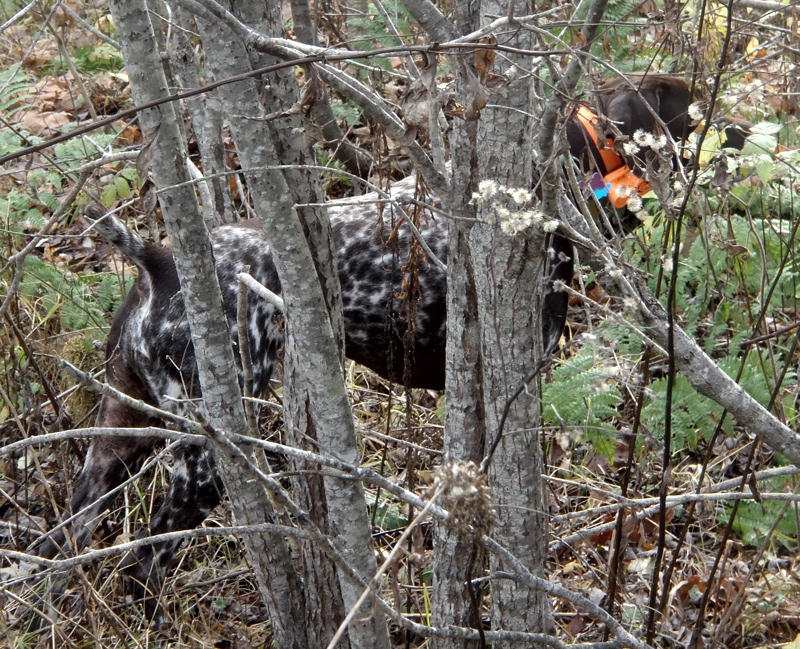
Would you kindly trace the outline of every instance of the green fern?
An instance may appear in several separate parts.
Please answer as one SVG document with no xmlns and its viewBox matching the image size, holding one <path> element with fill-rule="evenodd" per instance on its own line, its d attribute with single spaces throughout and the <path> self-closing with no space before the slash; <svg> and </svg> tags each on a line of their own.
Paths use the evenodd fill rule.
<svg viewBox="0 0 800 649">
<path fill-rule="evenodd" d="M 750 501 L 744 501 L 740 503 L 733 525 L 734 531 L 738 533 L 745 543 L 755 546 L 760 546 L 783 509 L 785 504 L 781 501 L 769 500 L 761 503 Z M 793 550 L 797 547 L 798 532 L 796 512 L 791 506 L 781 517 L 771 538 L 773 542 Z M 761 491 L 779 492 L 794 489 L 794 485 L 786 478 L 776 478 L 768 480 Z M 727 506 L 722 511 L 726 515 L 722 521 L 727 520 L 731 507 Z"/>
<path fill-rule="evenodd" d="M 671 418 L 672 434 L 672 448 L 677 449 L 687 448 L 696 449 L 700 440 L 709 441 L 721 418 L 722 408 L 714 402 L 697 393 L 685 377 L 677 374 L 673 387 Z M 665 432 L 667 379 L 663 378 L 653 382 L 649 391 L 651 398 L 642 411 L 642 420 L 648 430 L 658 439 L 663 439 Z M 726 433 L 732 433 L 732 424 L 730 417 L 726 417 L 723 427 Z"/>
<path fill-rule="evenodd" d="M 736 339 L 747 338 L 761 308 L 765 290 L 777 279 L 777 290 L 773 297 L 773 307 L 795 309 L 800 298 L 799 264 L 792 255 L 788 264 L 783 263 L 784 257 L 793 253 L 789 246 L 791 224 L 780 220 L 754 221 L 738 214 L 708 213 L 702 221 L 703 235 L 693 243 L 688 254 L 680 257 L 677 275 L 676 305 L 684 328 L 703 337 L 707 353 L 719 357 L 719 351 L 716 346 L 721 338 L 729 337 L 726 347 L 736 353 Z M 647 231 L 642 248 L 632 243 L 629 250 L 633 263 L 653 275 L 651 286 L 655 290 L 661 257 L 652 252 L 671 248 L 671 243 L 665 246 L 666 226 L 662 220 Z"/>
<path fill-rule="evenodd" d="M 19 290 L 20 296 L 37 304 L 41 319 L 47 321 L 55 317 L 59 318 L 64 329 L 68 331 L 103 328 L 107 327 L 107 316 L 119 306 L 119 287 L 114 276 L 101 276 L 96 291 L 91 290 L 96 281 L 91 275 L 77 276 L 49 265 L 36 256 L 28 256 L 25 261 L 25 272 Z"/>
<path fill-rule="evenodd" d="M 366 50 L 371 49 L 376 43 L 385 48 L 396 44 L 396 33 L 407 42 L 411 40 L 416 22 L 412 16 L 402 4 L 396 0 L 390 0 L 383 5 L 392 22 L 392 29 L 386 22 L 382 14 L 377 11 L 370 2 L 370 16 L 350 18 L 348 24 L 356 27 L 360 32 L 358 40 L 353 43 L 357 49 Z M 380 65 L 391 72 L 391 65 L 388 60 L 381 58 L 376 58 L 371 63 Z"/>
<path fill-rule="evenodd" d="M 544 419 L 547 424 L 582 430 L 586 440 L 593 444 L 597 452 L 609 457 L 613 454 L 616 434 L 615 422 L 618 414 L 616 409 L 621 401 L 620 382 L 621 371 L 614 359 L 600 355 L 595 345 L 588 343 L 581 348 L 577 356 L 557 366 L 553 371 L 552 380 L 543 386 Z"/>
<path fill-rule="evenodd" d="M 10 117 L 20 110 L 27 106 L 23 102 L 19 101 L 19 96 L 29 90 L 32 85 L 32 80 L 29 76 L 22 68 L 20 62 L 0 72 L 0 112 L 6 116 Z"/>
<path fill-rule="evenodd" d="M 74 138 L 58 144 L 54 146 L 54 151 L 55 159 L 63 166 L 69 169 L 73 169 L 78 167 L 85 163 L 87 159 L 96 157 L 98 148 L 108 148 L 117 137 L 116 133 L 98 133 L 96 132 L 92 134 L 91 143 L 88 138 Z"/>
<path fill-rule="evenodd" d="M 7 246 L 14 248 L 21 242 L 23 232 L 27 229 L 32 228 L 37 229 L 44 225 L 46 221 L 43 214 L 30 194 L 12 188 L 5 196 L 0 197 L 0 214 L 4 215 L 5 221 L 3 231 L 0 235 L 0 240 L 4 241 Z"/>
<path fill-rule="evenodd" d="M 682 375 L 677 375 L 674 382 L 671 414 L 673 448 L 677 449 L 688 448 L 695 449 L 701 439 L 709 443 L 722 415 L 722 407 L 711 400 L 699 394 Z M 774 385 L 774 381 L 767 353 L 750 352 L 747 357 L 739 382 L 740 386 L 763 406 L 769 405 Z M 651 399 L 642 412 L 642 420 L 657 438 L 663 439 L 665 429 L 667 377 L 653 381 L 650 389 Z M 720 360 L 718 364 L 729 376 L 736 377 L 739 373 L 742 358 L 733 355 Z M 787 417 L 793 418 L 793 401 L 790 394 L 781 402 Z M 791 386 L 796 385 L 796 373 L 792 371 L 784 379 L 784 386 L 788 392 L 793 392 Z M 733 421 L 729 415 L 723 422 L 723 431 L 729 435 L 733 433 Z"/>
<path fill-rule="evenodd" d="M 652 57 L 650 48 L 644 46 L 640 39 L 630 39 L 631 34 L 639 33 L 646 25 L 646 21 L 638 16 L 638 10 L 641 4 L 636 0 L 610 0 L 605 11 L 603 24 L 598 33 L 598 37 L 592 49 L 594 54 L 605 60 L 609 51 L 613 51 L 615 67 L 624 72 L 633 72 L 641 70 L 641 63 L 637 53 L 643 49 L 647 50 L 644 54 L 647 58 Z M 576 14 L 576 18 L 581 17 L 575 24 L 579 25 L 586 16 L 589 8 L 589 4 L 583 4 Z"/>
</svg>

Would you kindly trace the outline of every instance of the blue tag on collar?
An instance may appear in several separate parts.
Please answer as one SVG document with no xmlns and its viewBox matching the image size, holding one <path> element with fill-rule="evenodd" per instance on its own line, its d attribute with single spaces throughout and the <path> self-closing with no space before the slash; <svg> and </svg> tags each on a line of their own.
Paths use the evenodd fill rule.
<svg viewBox="0 0 800 649">
<path fill-rule="evenodd" d="M 610 189 L 610 184 L 606 184 L 605 180 L 600 173 L 595 173 L 591 178 L 589 182 L 589 187 L 598 199 L 602 199 L 607 197 Z"/>
</svg>

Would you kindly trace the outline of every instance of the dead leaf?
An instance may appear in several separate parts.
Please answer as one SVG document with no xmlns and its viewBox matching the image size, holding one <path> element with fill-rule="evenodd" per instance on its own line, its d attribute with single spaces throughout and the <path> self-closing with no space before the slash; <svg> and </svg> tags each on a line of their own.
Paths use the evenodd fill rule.
<svg viewBox="0 0 800 649">
<path fill-rule="evenodd" d="M 749 254 L 749 249 L 745 246 L 740 245 L 731 243 L 724 243 L 723 246 L 728 255 L 732 257 L 747 255 Z"/>
<path fill-rule="evenodd" d="M 627 563 L 626 567 L 627 573 L 636 574 L 648 575 L 652 574 L 653 566 L 653 557 L 649 556 L 645 556 L 635 559 L 634 559 Z"/>
<path fill-rule="evenodd" d="M 707 587 L 707 583 L 698 575 L 692 575 L 677 587 L 676 592 L 679 597 L 684 600 L 690 600 L 690 593 L 695 587 L 701 593 L 705 591 Z"/>
<path fill-rule="evenodd" d="M 134 541 L 134 536 L 128 532 L 122 532 L 115 538 L 113 544 L 116 545 L 120 545 Z"/>
<path fill-rule="evenodd" d="M 53 38 L 43 38 L 28 50 L 20 49 L 18 52 L 18 59 L 23 61 L 25 68 L 30 70 L 39 71 L 47 67 L 59 54 L 59 49 L 57 44 Z"/>
<path fill-rule="evenodd" d="M 310 72 L 308 80 L 304 87 L 301 99 L 293 106 L 289 109 L 288 114 L 293 114 L 308 115 L 311 110 L 325 95 L 325 90 L 324 85 L 321 81 L 314 67 L 310 65 Z"/>
<path fill-rule="evenodd" d="M 445 107 L 445 114 L 449 117 L 456 117 L 462 119 L 464 118 L 465 108 L 463 104 L 452 99 Z"/>
<path fill-rule="evenodd" d="M 30 94 L 36 96 L 36 104 L 39 109 L 48 111 L 59 110 L 66 110 L 61 102 L 64 95 L 69 95 L 69 84 L 66 74 L 62 77 L 57 77 L 47 76 L 38 81 L 30 90 Z"/>
<path fill-rule="evenodd" d="M 144 181 L 149 176 L 149 170 L 155 150 L 155 144 L 158 139 L 158 135 L 160 126 L 156 125 L 153 129 L 145 133 L 145 142 L 136 160 L 136 168 L 140 178 Z"/>
<path fill-rule="evenodd" d="M 92 104 L 98 114 L 114 114 L 131 101 L 131 90 L 127 75 L 123 73 L 106 73 L 93 78 L 90 83 L 91 85 L 90 92 Z"/>
<path fill-rule="evenodd" d="M 62 5 L 57 10 L 50 20 L 51 20 L 51 26 L 60 29 L 68 29 L 72 27 L 76 24 L 74 18 L 64 10 Z M 64 2 L 63 5 L 66 5 L 75 12 L 78 7 L 74 2 Z"/>
<path fill-rule="evenodd" d="M 142 143 L 143 135 L 139 127 L 133 124 L 120 120 L 113 123 L 114 128 L 120 129 L 117 136 L 117 140 L 120 144 L 130 146 Z"/>
<path fill-rule="evenodd" d="M 416 126 L 408 125 L 400 138 L 400 143 L 407 146 L 413 143 L 416 139 L 419 128 Z"/>
<path fill-rule="evenodd" d="M 490 35 L 481 39 L 480 44 L 487 46 L 476 49 L 474 57 L 474 66 L 480 80 L 484 82 L 487 78 L 493 66 L 496 56 L 496 50 L 492 49 L 498 43 L 494 35 Z"/>
<path fill-rule="evenodd" d="M 583 632 L 587 625 L 584 617 L 580 615 L 575 615 L 570 621 L 566 628 L 567 633 L 570 637 L 574 638 Z"/>
<path fill-rule="evenodd" d="M 607 545 L 613 537 L 614 532 L 613 527 L 604 531 L 590 536 L 591 542 L 596 545 Z M 602 519 L 602 523 L 607 524 L 613 522 L 616 517 L 612 515 L 608 515 Z"/>
<path fill-rule="evenodd" d="M 43 137 L 50 137 L 61 133 L 61 128 L 71 121 L 71 117 L 68 113 L 61 111 L 56 112 L 26 113 L 15 125 L 23 128 L 32 134 Z"/>
<path fill-rule="evenodd" d="M 496 94 L 506 87 L 508 83 L 508 76 L 490 73 L 484 81 L 485 88 L 491 92 Z"/>
<path fill-rule="evenodd" d="M 416 127 L 427 132 L 429 123 L 432 104 L 436 89 L 436 74 L 438 66 L 438 57 L 434 54 L 428 55 L 424 53 L 425 65 L 421 72 L 420 77 L 413 82 L 404 96 L 401 104 L 405 122 L 411 127 Z"/>
<path fill-rule="evenodd" d="M 681 256 L 688 258 L 694 243 L 698 238 L 700 234 L 700 229 L 694 225 L 689 225 L 686 229 L 686 237 L 681 248 Z"/>
<path fill-rule="evenodd" d="M 489 96 L 487 90 L 480 81 L 478 77 L 467 65 L 463 66 L 466 99 L 464 117 L 465 121 L 475 121 L 479 118 L 481 110 L 485 107 L 488 102 Z"/>
<path fill-rule="evenodd" d="M 142 182 L 139 194 L 140 209 L 144 214 L 148 215 L 154 212 L 157 204 L 157 194 L 155 185 L 151 180 L 147 179 Z"/>
</svg>

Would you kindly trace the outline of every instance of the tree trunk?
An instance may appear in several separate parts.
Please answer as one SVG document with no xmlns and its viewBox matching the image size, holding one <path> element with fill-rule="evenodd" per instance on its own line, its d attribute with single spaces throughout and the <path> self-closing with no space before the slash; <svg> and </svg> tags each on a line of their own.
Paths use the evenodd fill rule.
<svg viewBox="0 0 800 649">
<path fill-rule="evenodd" d="M 333 157 L 343 164 L 350 173 L 363 178 L 367 177 L 371 167 L 370 158 L 349 142 L 340 128 L 333 113 L 327 93 L 315 102 L 312 107 L 314 121 L 319 129 L 325 144 L 332 153 Z M 316 22 L 309 8 L 309 0 L 291 0 L 292 15 L 295 35 L 301 42 L 313 45 L 318 45 Z"/>
<path fill-rule="evenodd" d="M 210 241 L 198 207 L 185 163 L 186 149 L 174 104 L 167 103 L 140 113 L 144 133 L 157 133 L 152 168 L 158 186 L 163 188 L 160 199 L 168 232 L 171 240 L 198 363 L 198 374 L 203 393 L 205 411 L 210 422 L 218 431 L 246 435 L 247 431 L 226 319 L 223 314 L 221 294 L 216 275 Z M 269 611 L 277 644 L 282 647 L 307 647 L 300 585 L 283 537 L 267 534 L 255 534 L 245 539 L 250 561 Z M 111 6 L 136 103 L 143 103 L 167 96 L 167 84 L 144 0 L 131 0 L 124 2 L 112 2 Z M 252 480 L 249 471 L 224 453 L 216 453 L 220 471 L 228 489 L 237 523 L 244 525 L 258 524 L 270 520 L 271 507 L 262 487 Z"/>
<path fill-rule="evenodd" d="M 523 560 L 534 574 L 542 575 L 547 552 L 548 529 L 542 479 L 542 455 L 539 436 L 539 387 L 535 381 L 511 403 L 511 396 L 541 360 L 541 291 L 545 258 L 542 232 L 526 231 L 510 236 L 499 230 L 499 215 L 488 200 L 478 212 L 478 221 L 471 225 L 452 224 L 448 262 L 448 352 L 446 456 L 476 461 L 481 439 L 488 446 L 500 432 L 500 422 L 507 407 L 503 436 L 489 466 L 490 487 L 498 521 L 492 536 Z M 468 202 L 482 180 L 492 180 L 504 187 L 530 189 L 533 177 L 532 147 L 520 150 L 519 142 L 533 142 L 535 124 L 531 116 L 535 103 L 530 79 L 508 67 L 510 81 L 502 93 L 492 97 L 493 106 L 484 108 L 474 122 L 467 122 L 458 130 L 460 141 L 452 144 L 454 187 L 451 203 L 469 214 Z M 437 533 L 435 606 L 436 622 L 479 626 L 480 596 L 466 582 L 482 573 L 481 553 L 453 534 L 441 530 Z M 545 632 L 553 630 L 549 601 L 543 594 L 511 582 L 495 581 L 491 583 L 491 623 L 494 630 Z M 461 14 L 460 32 L 475 28 L 474 20 L 509 13 L 506 3 L 483 2 L 471 16 Z M 479 72 L 464 59 L 458 84 L 465 107 L 475 99 L 473 87 Z M 531 49 L 530 35 L 522 31 L 510 40 L 512 47 Z M 481 646 L 467 641 L 437 640 L 437 647 Z M 530 57 L 509 56 L 523 71 L 531 67 Z M 504 568 L 492 558 L 492 572 Z"/>
<path fill-rule="evenodd" d="M 358 457 L 352 415 L 347 398 L 342 370 L 343 335 L 340 293 L 330 226 L 323 209 L 294 210 L 295 203 L 318 203 L 323 198 L 315 171 L 301 168 L 314 160 L 303 144 L 301 118 L 284 114 L 277 124 L 261 119 L 256 81 L 247 81 L 227 86 L 222 96 L 228 114 L 238 113 L 245 117 L 230 123 L 257 213 L 261 216 L 281 282 L 286 311 L 284 400 L 288 436 L 301 447 L 316 437 L 322 450 L 357 465 Z M 361 483 L 309 475 L 305 483 L 296 482 L 298 492 L 317 526 L 332 536 L 358 574 L 367 582 L 377 567 Z M 361 592 L 346 575 L 338 574 L 338 584 L 331 564 L 318 548 L 304 550 L 309 641 L 311 647 L 332 636 L 346 609 L 354 605 Z M 218 79 L 274 63 L 266 54 L 249 54 L 223 25 L 202 21 L 209 63 Z M 270 76 L 269 92 L 259 93 L 266 113 L 282 114 L 298 101 L 299 94 L 291 69 Z M 350 628 L 349 636 L 352 647 L 389 647 L 385 618 L 375 612 L 361 611 L 359 624 Z M 237 2 L 236 17 L 268 34 L 282 28 L 276 6 Z M 294 166 L 284 171 L 262 170 L 275 162 Z"/>
<path fill-rule="evenodd" d="M 485 450 L 486 432 L 483 393 L 481 338 L 474 261 L 469 241 L 474 224 L 475 208 L 471 203 L 472 192 L 478 188 L 475 180 L 477 157 L 477 124 L 473 122 L 456 122 L 451 142 L 453 180 L 453 192 L 450 200 L 454 214 L 463 217 L 449 222 L 447 332 L 446 413 L 444 447 L 445 455 L 453 460 L 480 462 Z M 437 525 L 435 535 L 433 609 L 434 626 L 455 625 L 481 629 L 483 589 L 471 585 L 471 580 L 484 575 L 485 554 L 477 544 L 442 525 Z M 478 26 L 477 15 L 470 15 L 470 5 L 462 5 L 457 11 L 458 29 L 467 33 Z M 436 640 L 435 645 L 438 649 L 475 648 L 482 646 L 480 642 L 451 638 Z M 459 78 L 459 85 L 463 90 L 464 80 Z"/>
<path fill-rule="evenodd" d="M 285 192 L 286 184 L 279 170 L 263 171 L 253 174 L 246 170 L 275 164 L 278 156 L 271 144 L 271 135 L 259 112 L 259 95 L 256 82 L 252 81 L 226 88 L 219 96 L 227 113 L 244 111 L 246 119 L 233 123 L 231 127 L 254 200 L 256 211 L 266 218 L 285 209 L 291 211 L 291 203 L 284 205 L 272 199 L 280 194 L 274 188 Z M 333 564 L 315 543 L 301 542 L 300 547 L 304 585 L 305 628 L 313 631 L 308 643 L 329 641 L 346 614 Z M 289 322 L 284 348 L 284 411 L 287 443 L 301 448 L 308 446 L 307 436 L 312 439 L 316 437 L 309 411 L 308 396 L 302 388 L 303 381 L 297 370 L 295 345 Z M 222 25 L 198 19 L 205 46 L 208 70 L 214 78 L 223 78 L 244 72 L 250 68 L 249 56 L 236 38 Z M 293 479 L 293 497 L 298 506 L 308 512 L 315 524 L 323 531 L 328 529 L 327 505 L 321 476 L 312 474 L 315 467 L 294 463 L 299 475 Z M 263 109 L 271 113 L 286 109 L 296 101 L 297 89 L 279 81 L 273 83 L 268 102 Z M 298 189 L 313 187 L 319 183 L 297 183 Z M 285 124 L 285 130 L 292 131 L 296 124 Z M 302 202 L 319 202 L 316 196 Z"/>
<path fill-rule="evenodd" d="M 223 173 L 227 170 L 224 151 L 222 115 L 217 98 L 213 94 L 193 97 L 186 100 L 186 105 L 199 151 L 202 170 L 208 190 L 210 205 L 203 204 L 205 222 L 210 228 L 223 223 L 236 222 L 236 218 L 229 194 L 226 190 L 227 180 Z M 176 8 L 175 14 L 178 25 L 173 31 L 170 52 L 170 59 L 177 80 L 180 85 L 179 92 L 198 88 L 202 85 L 198 73 L 198 64 L 193 45 L 189 38 L 194 28 L 191 16 L 185 9 Z"/>
</svg>

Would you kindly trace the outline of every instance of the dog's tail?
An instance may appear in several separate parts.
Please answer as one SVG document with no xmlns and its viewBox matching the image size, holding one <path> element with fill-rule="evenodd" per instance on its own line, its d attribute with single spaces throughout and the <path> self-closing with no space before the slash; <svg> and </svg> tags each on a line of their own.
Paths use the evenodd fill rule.
<svg viewBox="0 0 800 649">
<path fill-rule="evenodd" d="M 88 204 L 84 210 L 84 216 L 91 222 L 93 227 L 103 238 L 117 247 L 124 255 L 141 268 L 145 268 L 147 258 L 145 242 L 135 233 L 128 228 L 125 224 L 114 216 L 107 214 L 96 204 Z"/>
</svg>

